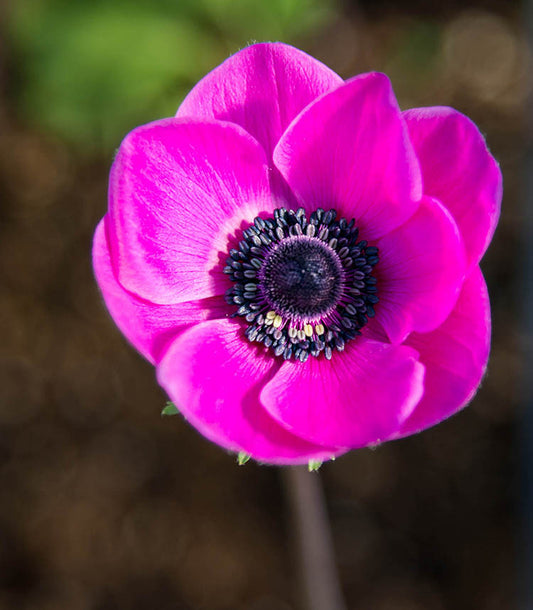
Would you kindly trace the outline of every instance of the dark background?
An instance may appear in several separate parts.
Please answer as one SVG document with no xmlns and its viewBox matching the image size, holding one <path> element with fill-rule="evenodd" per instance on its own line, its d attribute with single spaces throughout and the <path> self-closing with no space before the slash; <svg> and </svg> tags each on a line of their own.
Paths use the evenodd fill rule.
<svg viewBox="0 0 533 610">
<path fill-rule="evenodd" d="M 321 469 L 342 585 L 350 610 L 506 610 L 514 607 L 519 564 L 521 494 L 519 456 L 524 297 L 523 275 L 524 167 L 528 138 L 524 113 L 530 90 L 531 53 L 525 38 L 522 7 L 519 2 L 488 0 L 436 3 L 419 0 L 344 2 L 309 0 L 167 0 L 107 1 L 19 0 L 2 6 L 0 56 L 0 610 L 296 610 L 300 608 L 289 518 L 280 469 L 254 465 L 237 466 L 234 457 L 204 440 L 179 417 L 160 417 L 166 398 L 155 382 L 153 368 L 128 346 L 106 313 L 91 273 L 90 248 L 95 225 L 106 210 L 107 173 L 122 136 L 138 124 L 173 114 L 184 94 L 204 73 L 253 40 L 282 40 L 301 47 L 346 77 L 375 68 L 390 75 L 402 108 L 429 105 L 453 105 L 479 124 L 503 170 L 505 194 L 501 222 L 483 265 L 493 306 L 493 347 L 488 373 L 472 405 L 458 416 L 418 436 L 346 455 Z"/>
</svg>

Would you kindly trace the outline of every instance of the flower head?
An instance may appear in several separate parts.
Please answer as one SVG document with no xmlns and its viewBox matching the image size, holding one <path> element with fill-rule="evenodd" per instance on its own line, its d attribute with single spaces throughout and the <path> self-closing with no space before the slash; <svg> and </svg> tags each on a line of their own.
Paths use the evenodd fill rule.
<svg viewBox="0 0 533 610">
<path fill-rule="evenodd" d="M 297 49 L 278 43 L 253 45 L 231 57 L 194 87 L 174 117 L 136 128 L 124 139 L 111 170 L 108 212 L 96 230 L 93 254 L 95 273 L 109 311 L 126 337 L 157 369 L 158 380 L 184 416 L 206 437 L 228 449 L 271 463 L 296 463 L 327 459 L 352 449 L 412 434 L 451 416 L 471 400 L 485 371 L 490 345 L 490 312 L 486 287 L 478 264 L 491 239 L 498 219 L 502 188 L 499 168 L 474 123 L 454 109 L 438 107 L 400 111 L 387 77 L 373 72 L 344 81 L 322 64 Z"/>
</svg>

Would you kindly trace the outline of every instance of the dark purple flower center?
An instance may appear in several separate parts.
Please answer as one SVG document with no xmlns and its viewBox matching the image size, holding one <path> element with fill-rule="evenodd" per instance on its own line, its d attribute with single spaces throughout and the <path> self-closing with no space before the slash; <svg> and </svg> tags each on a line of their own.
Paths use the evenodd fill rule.
<svg viewBox="0 0 533 610">
<path fill-rule="evenodd" d="M 376 280 L 371 274 L 378 261 L 378 249 L 358 240 L 358 230 L 353 219 L 349 222 L 343 218 L 337 221 L 335 210 L 318 209 L 307 218 L 303 208 L 296 211 L 281 208 L 274 211 L 274 217 L 264 219 L 257 216 L 252 225 L 243 231 L 243 238 L 237 249 L 231 250 L 225 270 L 235 285 L 226 292 L 227 302 L 238 306 L 235 316 L 244 316 L 248 324 L 245 334 L 249 340 L 263 343 L 277 356 L 298 359 L 303 362 L 311 355 L 317 357 L 323 353 L 330 360 L 333 350 L 342 351 L 347 342 L 360 334 L 360 330 L 374 314 L 374 305 L 378 302 Z"/>
<path fill-rule="evenodd" d="M 263 266 L 258 274 L 264 297 L 270 307 L 286 318 L 297 317 L 308 319 L 319 318 L 324 315 L 337 304 L 341 295 L 344 274 L 341 262 L 336 252 L 321 240 L 315 237 L 301 236 L 284 239 L 278 243 L 268 255 Z"/>
</svg>

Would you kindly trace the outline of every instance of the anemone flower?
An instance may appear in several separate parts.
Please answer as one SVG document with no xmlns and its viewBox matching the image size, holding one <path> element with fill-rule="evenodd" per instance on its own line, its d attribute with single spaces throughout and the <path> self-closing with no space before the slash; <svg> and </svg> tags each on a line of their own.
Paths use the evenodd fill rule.
<svg viewBox="0 0 533 610">
<path fill-rule="evenodd" d="M 232 451 L 243 452 L 262 462 L 285 464 L 329 459 L 349 450 L 413 434 L 451 416 L 471 400 L 484 374 L 490 348 L 490 311 L 486 286 L 478 264 L 492 237 L 498 219 L 502 188 L 500 170 L 474 123 L 452 108 L 436 107 L 400 111 L 388 78 L 380 73 L 363 74 L 345 81 L 324 65 L 295 48 L 279 43 L 253 45 L 235 54 L 201 80 L 183 101 L 175 117 L 136 128 L 123 140 L 111 170 L 108 211 L 96 230 L 93 255 L 95 275 L 112 318 L 133 346 L 156 367 L 158 381 L 186 419 L 207 438 Z"/>
</svg>

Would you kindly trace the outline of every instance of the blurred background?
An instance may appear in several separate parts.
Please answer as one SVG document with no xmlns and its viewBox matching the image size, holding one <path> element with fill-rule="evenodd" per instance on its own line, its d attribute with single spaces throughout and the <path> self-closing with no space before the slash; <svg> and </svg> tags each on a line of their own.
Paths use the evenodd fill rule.
<svg viewBox="0 0 533 610">
<path fill-rule="evenodd" d="M 488 374 L 470 409 L 420 436 L 349 454 L 321 468 L 341 582 L 349 610 L 505 610 L 516 607 L 517 570 L 520 547 L 519 423 L 523 364 L 523 238 L 525 162 L 529 139 L 524 108 L 530 92 L 531 52 L 524 32 L 525 7 L 516 0 L 450 0 L 440 4 L 418 0 L 134 0 L 12 0 L 0 8 L 0 610 L 301 610 L 290 523 L 280 470 L 252 464 L 237 467 L 234 457 L 205 441 L 179 417 L 160 417 L 166 398 L 155 382 L 153 369 L 129 347 L 106 313 L 92 276 L 90 251 L 93 229 L 106 210 L 107 173 L 121 138 L 136 125 L 173 114 L 185 94 L 203 74 L 252 41 L 281 40 L 302 48 L 346 77 L 375 68 L 390 75 L 402 108 L 451 104 L 479 124 L 503 170 L 505 189 L 503 215 L 492 246 L 483 262 L 493 307 L 493 348 Z"/>
</svg>

